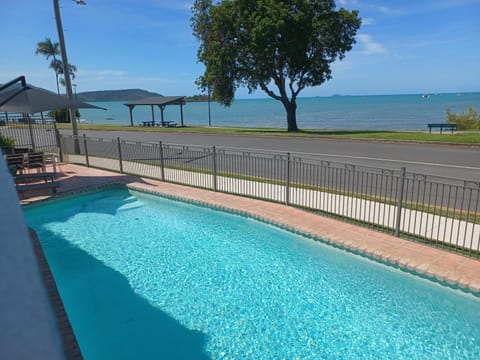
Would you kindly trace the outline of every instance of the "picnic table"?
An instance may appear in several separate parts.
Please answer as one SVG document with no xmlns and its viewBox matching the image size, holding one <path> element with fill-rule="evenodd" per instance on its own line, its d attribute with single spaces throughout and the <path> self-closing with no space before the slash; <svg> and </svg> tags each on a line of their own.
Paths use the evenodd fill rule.
<svg viewBox="0 0 480 360">
<path fill-rule="evenodd" d="M 162 125 L 160 126 L 167 127 L 175 127 L 178 125 L 175 122 L 171 121 L 164 121 L 158 124 L 160 125 L 158 126 Z"/>
<path fill-rule="evenodd" d="M 153 126 L 172 127 L 176 127 L 177 125 L 178 124 L 173 121 L 165 121 L 161 122 L 147 121 L 142 121 L 141 124 L 141 126 L 149 126 L 147 127 Z"/>
</svg>

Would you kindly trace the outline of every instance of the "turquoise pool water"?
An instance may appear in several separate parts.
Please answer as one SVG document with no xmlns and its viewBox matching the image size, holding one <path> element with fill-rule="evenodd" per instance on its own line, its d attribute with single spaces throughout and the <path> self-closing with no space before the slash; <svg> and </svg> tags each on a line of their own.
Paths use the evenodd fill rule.
<svg viewBox="0 0 480 360">
<path fill-rule="evenodd" d="M 477 359 L 480 352 L 480 298 L 444 286 L 245 217 L 194 205 L 121 189 L 116 189 L 62 200 L 28 208 L 24 211 L 27 223 L 37 231 L 85 359 L 379 359 Z"/>
</svg>

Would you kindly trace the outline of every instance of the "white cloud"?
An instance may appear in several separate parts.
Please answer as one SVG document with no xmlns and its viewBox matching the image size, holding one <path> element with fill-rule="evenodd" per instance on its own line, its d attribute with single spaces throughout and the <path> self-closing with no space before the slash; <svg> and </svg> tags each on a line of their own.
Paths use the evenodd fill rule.
<svg viewBox="0 0 480 360">
<path fill-rule="evenodd" d="M 388 15 L 406 15 L 410 10 L 411 9 L 405 8 L 394 8 L 387 6 L 372 6 L 374 7 L 369 7 L 374 11 L 379 12 Z"/>
<path fill-rule="evenodd" d="M 164 9 L 179 10 L 186 10 L 190 11 L 191 8 L 193 4 L 193 1 L 182 1 L 178 0 L 174 1 L 170 0 L 154 0 L 153 3 L 157 5 L 159 7 Z"/>
<path fill-rule="evenodd" d="M 376 21 L 372 18 L 362 18 L 362 25 L 366 25 L 365 26 L 374 24 L 375 22 Z"/>
<path fill-rule="evenodd" d="M 125 76 L 127 72 L 120 70 L 78 70 L 77 75 L 93 77 L 109 77 L 107 76 L 118 77 Z"/>
<path fill-rule="evenodd" d="M 387 6 L 380 6 L 378 9 L 379 11 L 385 13 L 389 13 L 393 11 Z"/>
<path fill-rule="evenodd" d="M 357 38 L 363 46 L 362 47 L 361 53 L 368 55 L 385 53 L 386 52 L 386 48 L 384 46 L 377 42 L 373 40 L 373 39 L 370 35 L 366 34 L 358 34 Z"/>
<path fill-rule="evenodd" d="M 358 4 L 358 0 L 338 0 L 338 3 L 343 6 L 346 6 L 350 4 L 354 6 L 357 6 Z"/>
</svg>

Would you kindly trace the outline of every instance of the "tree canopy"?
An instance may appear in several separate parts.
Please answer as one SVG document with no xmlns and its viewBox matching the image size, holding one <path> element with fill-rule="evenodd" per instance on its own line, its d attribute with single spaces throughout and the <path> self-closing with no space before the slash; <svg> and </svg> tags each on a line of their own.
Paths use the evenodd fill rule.
<svg viewBox="0 0 480 360">
<path fill-rule="evenodd" d="M 211 90 L 213 99 L 227 106 L 233 101 L 236 89 L 240 87 L 246 87 L 250 93 L 259 88 L 271 97 L 282 102 L 287 114 L 287 125 L 289 132 L 298 130 L 296 118 L 296 100 L 300 92 L 306 87 L 317 86 L 332 78 L 330 65 L 337 59 L 343 59 L 346 52 L 350 50 L 355 42 L 355 36 L 361 22 L 357 11 L 337 10 L 334 0 L 225 0 L 213 4 L 211 0 L 196 0 L 192 8 L 193 14 L 191 21 L 194 34 L 200 42 L 197 59 L 205 65 L 205 73 L 196 81 L 202 88 Z"/>
</svg>

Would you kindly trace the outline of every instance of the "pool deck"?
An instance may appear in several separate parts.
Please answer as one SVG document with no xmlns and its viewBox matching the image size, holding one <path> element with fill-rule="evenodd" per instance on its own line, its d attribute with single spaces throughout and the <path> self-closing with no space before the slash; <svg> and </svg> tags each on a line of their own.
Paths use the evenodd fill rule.
<svg viewBox="0 0 480 360">
<path fill-rule="evenodd" d="M 299 209 L 280 204 L 205 190 L 122 174 L 71 164 L 60 164 L 57 181 L 61 184 L 56 191 L 58 195 L 100 187 L 111 184 L 124 184 L 133 189 L 138 189 L 205 204 L 246 214 L 305 233 L 346 249 L 381 261 L 397 265 L 401 268 L 456 286 L 462 287 L 480 296 L 480 261 L 464 256 L 399 238 L 387 234 L 315 214 Z M 49 189 L 27 191 L 21 195 L 21 204 L 34 202 L 54 196 Z"/>
</svg>

